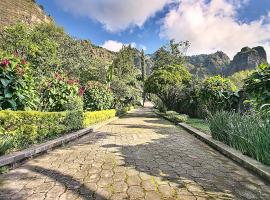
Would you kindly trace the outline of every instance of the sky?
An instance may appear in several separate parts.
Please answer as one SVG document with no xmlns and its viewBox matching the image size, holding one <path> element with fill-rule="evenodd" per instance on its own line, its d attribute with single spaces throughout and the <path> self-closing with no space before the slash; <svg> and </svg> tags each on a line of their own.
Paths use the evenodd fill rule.
<svg viewBox="0 0 270 200">
<path fill-rule="evenodd" d="M 134 47 L 145 50 L 148 54 L 152 53 L 172 39 L 179 41 L 189 41 L 191 45 L 187 53 L 189 55 L 212 53 L 218 51 L 222 51 L 228 54 L 231 58 L 245 46 L 254 47 L 259 45 L 264 46 L 268 54 L 268 60 L 270 60 L 270 0 L 75 0 L 37 0 L 37 3 L 43 6 L 47 14 L 51 15 L 54 19 L 57 25 L 64 27 L 65 31 L 75 38 L 82 39 L 89 39 L 92 43 L 103 47 L 113 51 L 119 51 L 123 45 L 131 44 Z"/>
</svg>

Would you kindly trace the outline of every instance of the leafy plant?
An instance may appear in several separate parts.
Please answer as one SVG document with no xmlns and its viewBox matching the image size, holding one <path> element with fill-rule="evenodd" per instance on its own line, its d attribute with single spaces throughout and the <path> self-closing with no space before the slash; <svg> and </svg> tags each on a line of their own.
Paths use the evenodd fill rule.
<svg viewBox="0 0 270 200">
<path fill-rule="evenodd" d="M 112 107 L 113 101 L 113 95 L 111 91 L 107 86 L 102 84 L 98 82 L 95 82 L 89 81 L 85 89 L 84 98 L 84 109 L 89 111 L 104 110 L 109 109 Z"/>
<path fill-rule="evenodd" d="M 201 103 L 205 106 L 206 110 L 211 111 L 209 112 L 214 113 L 219 110 L 231 110 L 236 109 L 238 101 L 238 95 L 236 92 L 236 86 L 233 85 L 229 79 L 221 77 L 222 76 L 218 75 L 213 77 L 208 78 L 204 81 L 201 89 L 200 90 L 199 96 Z"/>
<path fill-rule="evenodd" d="M 70 101 L 76 98 L 80 95 L 82 96 L 84 92 L 84 88 L 80 88 L 79 82 L 76 80 L 69 79 L 65 74 L 56 72 L 52 73 L 50 77 L 43 80 L 41 94 L 41 109 L 45 111 L 64 111 L 68 109 L 68 105 L 70 105 Z"/>
<path fill-rule="evenodd" d="M 20 57 L 2 52 L 0 52 L 0 109 L 8 109 L 19 110 L 32 109 L 36 109 L 39 101 L 38 94 L 35 88 L 35 84 L 32 76 L 32 72 L 28 62 L 24 59 L 21 59 Z"/>
<path fill-rule="evenodd" d="M 244 87 L 245 91 L 249 96 L 249 100 L 247 102 L 251 103 L 255 109 L 260 110 L 260 109 L 264 110 L 265 109 L 270 110 L 268 104 L 270 104 L 270 65 L 266 64 L 263 64 L 259 66 L 257 70 L 250 75 L 245 81 Z"/>
<path fill-rule="evenodd" d="M 213 138 L 223 142 L 228 145 L 240 151 L 244 154 L 254 158 L 270 166 L 270 137 L 269 133 L 270 127 L 269 115 L 265 118 L 257 114 L 242 115 L 238 113 L 222 111 L 218 111 L 215 115 L 209 117 L 208 119 L 211 132 Z"/>
</svg>

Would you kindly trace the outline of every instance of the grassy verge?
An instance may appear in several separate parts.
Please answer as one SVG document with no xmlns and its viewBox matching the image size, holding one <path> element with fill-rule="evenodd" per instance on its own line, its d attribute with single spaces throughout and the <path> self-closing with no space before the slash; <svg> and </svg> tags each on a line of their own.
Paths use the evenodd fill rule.
<svg viewBox="0 0 270 200">
<path fill-rule="evenodd" d="M 208 124 L 206 120 L 202 119 L 194 118 L 188 118 L 186 122 L 186 123 L 192 127 L 197 129 L 207 134 L 210 134 L 210 129 Z"/>
</svg>

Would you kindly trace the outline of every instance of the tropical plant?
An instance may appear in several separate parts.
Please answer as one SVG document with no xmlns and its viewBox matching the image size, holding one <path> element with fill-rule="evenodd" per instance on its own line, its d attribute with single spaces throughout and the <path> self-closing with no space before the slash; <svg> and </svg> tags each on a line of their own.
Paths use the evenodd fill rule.
<svg viewBox="0 0 270 200">
<path fill-rule="evenodd" d="M 265 109 L 270 110 L 270 65 L 268 64 L 263 64 L 259 66 L 257 70 L 250 75 L 245 81 L 244 88 L 245 92 L 248 94 L 249 98 L 248 102 L 252 104 L 254 108 L 258 110 L 262 109 L 264 110 Z"/>
<path fill-rule="evenodd" d="M 84 109 L 89 111 L 93 111 L 104 110 L 112 108 L 113 102 L 113 95 L 110 89 L 105 85 L 98 82 L 89 81 L 85 89 L 84 98 Z"/>
<path fill-rule="evenodd" d="M 79 81 L 77 80 L 73 80 L 68 78 L 65 74 L 57 72 L 51 74 L 51 76 L 43 80 L 42 87 L 41 92 L 40 90 L 41 96 L 41 110 L 48 111 L 64 111 L 68 109 L 67 107 L 69 104 L 70 100 L 71 100 L 79 96 L 83 96 L 85 89 L 81 87 L 80 88 Z"/>
<path fill-rule="evenodd" d="M 226 78 L 224 78 L 219 75 L 216 76 L 208 78 L 203 82 L 202 87 L 200 90 L 199 96 L 201 104 L 206 107 L 205 108 L 208 112 L 214 113 L 219 110 L 230 110 L 237 109 L 238 101 L 239 101 L 238 96 L 236 92 L 236 86 L 232 84 L 230 80 Z"/>
<path fill-rule="evenodd" d="M 15 55 L 8 54 L 0 51 L 0 109 L 24 110 L 27 109 L 36 109 L 39 101 L 38 94 L 35 88 L 35 84 L 32 76 L 32 72 L 28 62 L 26 60 L 19 57 Z"/>
</svg>

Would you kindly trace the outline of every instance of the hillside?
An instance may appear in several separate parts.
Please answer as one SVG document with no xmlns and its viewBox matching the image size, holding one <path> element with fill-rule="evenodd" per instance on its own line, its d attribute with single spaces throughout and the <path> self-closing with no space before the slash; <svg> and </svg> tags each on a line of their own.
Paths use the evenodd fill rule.
<svg viewBox="0 0 270 200">
<path fill-rule="evenodd" d="M 48 23 L 52 22 L 52 20 L 50 16 L 46 15 L 41 6 L 37 5 L 34 0 L 1 0 L 0 3 L 0 27 L 2 27 L 19 22 L 30 24 L 44 22 Z"/>
<path fill-rule="evenodd" d="M 11 25 L 16 23 L 21 22 L 31 25 L 44 22 L 45 23 L 53 23 L 53 19 L 44 12 L 42 6 L 37 5 L 34 0 L 0 0 L 0 27 L 4 27 L 8 25 Z M 100 60 L 102 62 L 112 62 L 113 58 L 115 57 L 115 53 L 112 52 L 105 49 L 92 44 L 91 42 L 86 40 L 82 40 L 82 44 L 86 45 L 89 50 L 89 55 L 91 58 Z"/>
<path fill-rule="evenodd" d="M 245 47 L 241 49 L 241 51 L 236 54 L 232 61 L 224 52 L 220 51 L 212 54 L 205 54 L 190 56 L 186 56 L 187 65 L 188 69 L 192 74 L 196 74 L 201 77 L 210 76 L 218 74 L 222 74 L 228 76 L 240 71 L 249 70 L 254 69 L 261 64 L 267 62 L 267 56 L 266 52 L 263 47 L 259 46 L 253 48 Z"/>
</svg>

